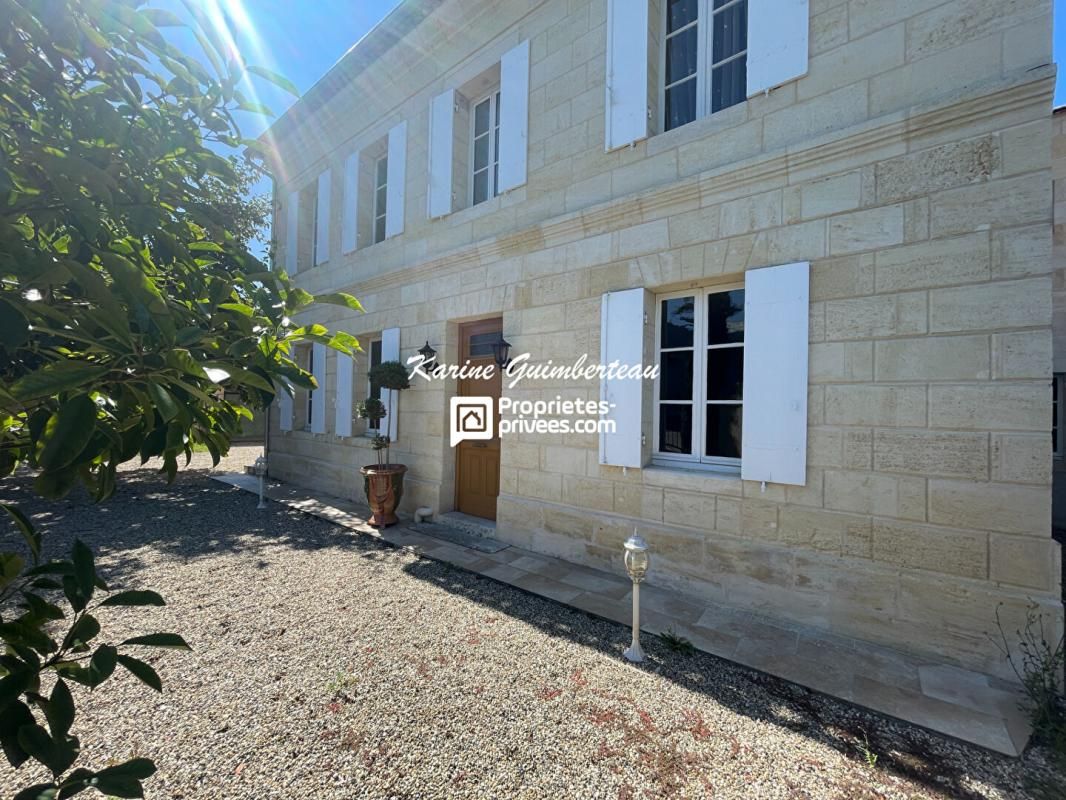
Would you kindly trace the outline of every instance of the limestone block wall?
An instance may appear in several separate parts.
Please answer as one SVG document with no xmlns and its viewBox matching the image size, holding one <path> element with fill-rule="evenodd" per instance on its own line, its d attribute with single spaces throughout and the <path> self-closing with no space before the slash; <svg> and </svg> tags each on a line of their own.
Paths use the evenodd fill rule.
<svg viewBox="0 0 1066 800">
<path fill-rule="evenodd" d="M 1052 249 L 1054 365 L 1055 373 L 1066 373 L 1066 108 L 1060 107 L 1053 113 L 1051 151 L 1053 187 L 1053 245 Z M 1053 523 L 1055 528 L 1066 529 L 1066 460 L 1061 456 L 1066 450 L 1064 445 L 1054 459 L 1053 506 Z M 1063 385 L 1061 376 L 1058 381 Z"/>
<path fill-rule="evenodd" d="M 622 541 L 636 526 L 653 545 L 652 582 L 1006 676 L 1005 664 L 987 638 L 998 606 L 1010 630 L 1031 598 L 1061 626 L 1059 551 L 1051 536 L 1052 212 L 1050 2 L 812 0 L 810 72 L 778 90 L 620 151 L 603 153 L 604 0 L 549 0 L 543 3 L 444 2 L 430 17 L 317 110 L 275 135 L 282 197 L 401 119 L 409 121 L 405 234 L 325 263 L 297 278 L 310 291 L 352 290 L 368 310 L 357 316 L 336 308 L 312 309 L 308 317 L 368 339 L 400 326 L 403 358 L 429 340 L 448 364 L 456 360 L 458 322 L 500 315 L 513 351 L 560 363 L 599 353 L 601 294 L 641 286 L 653 293 L 740 281 L 746 269 L 803 260 L 811 262 L 807 485 L 753 485 L 734 476 L 653 467 L 625 470 L 599 465 L 595 436 L 521 435 L 503 440 L 498 534 L 513 544 L 618 571 Z M 486 203 L 431 221 L 425 215 L 427 109 L 432 95 L 483 71 L 487 62 L 526 37 L 532 42 L 528 184 Z M 404 507 L 454 508 L 454 456 L 443 429 L 454 385 L 421 383 L 402 395 L 395 457 L 411 467 Z M 347 497 L 362 495 L 356 467 L 374 460 L 365 437 L 335 437 L 330 399 L 326 434 L 281 433 L 272 419 L 271 473 Z M 504 392 L 521 398 L 598 397 L 596 384 L 526 384 Z M 355 399 L 365 392 L 365 364 L 358 365 Z M 462 36 L 440 34 L 461 17 Z M 329 253 L 340 255 L 338 222 Z M 652 430 L 649 389 L 644 426 Z M 326 392 L 336 367 L 329 359 Z"/>
</svg>

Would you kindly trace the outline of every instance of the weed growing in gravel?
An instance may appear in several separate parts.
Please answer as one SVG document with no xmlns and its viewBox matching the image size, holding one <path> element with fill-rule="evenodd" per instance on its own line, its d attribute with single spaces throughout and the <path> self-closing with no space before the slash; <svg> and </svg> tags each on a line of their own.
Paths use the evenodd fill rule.
<svg viewBox="0 0 1066 800">
<path fill-rule="evenodd" d="M 678 634 L 671 628 L 661 634 L 660 638 L 667 649 L 673 652 L 684 655 L 690 655 L 694 653 L 695 649 L 691 642 L 686 638 Z"/>
<path fill-rule="evenodd" d="M 865 731 L 863 731 L 863 741 L 858 744 L 858 748 L 862 754 L 868 766 L 872 769 L 876 769 L 879 757 L 877 753 L 873 752 L 870 747 L 869 741 Z"/>
<path fill-rule="evenodd" d="M 358 679 L 355 675 L 338 672 L 334 678 L 327 684 L 326 688 L 329 695 L 336 696 L 343 693 L 348 689 L 354 687 L 358 684 Z"/>
<path fill-rule="evenodd" d="M 1066 641 L 1061 635 L 1056 642 L 1048 642 L 1043 615 L 1037 611 L 1038 605 L 1032 600 L 1027 608 L 1024 628 L 1014 632 L 1018 642 L 1016 653 L 1012 648 L 1002 624 L 998 606 L 996 612 L 996 622 L 999 638 L 990 637 L 1003 654 L 1024 688 L 1027 698 L 1023 708 L 1029 715 L 1035 741 L 1050 747 L 1057 756 L 1060 765 L 1066 766 L 1066 695 L 1063 684 L 1063 671 L 1066 664 Z"/>
</svg>

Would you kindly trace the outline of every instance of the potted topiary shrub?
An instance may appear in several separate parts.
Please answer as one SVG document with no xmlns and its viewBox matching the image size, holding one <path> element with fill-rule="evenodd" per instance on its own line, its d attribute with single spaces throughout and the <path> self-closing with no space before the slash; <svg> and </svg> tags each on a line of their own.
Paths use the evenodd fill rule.
<svg viewBox="0 0 1066 800">
<path fill-rule="evenodd" d="M 377 455 L 377 463 L 362 467 L 360 471 L 364 478 L 364 488 L 372 513 L 370 524 L 376 527 L 384 527 L 398 522 L 395 512 L 403 496 L 403 482 L 407 467 L 402 464 L 392 464 L 390 457 L 391 438 L 386 434 L 379 434 L 373 438 L 372 445 Z M 409 388 L 408 374 L 399 361 L 388 361 L 371 368 L 368 374 L 370 380 L 389 392 L 390 407 L 396 409 L 396 393 Z M 379 399 L 369 398 L 358 406 L 359 416 L 367 420 L 376 428 L 387 415 L 384 404 Z"/>
</svg>

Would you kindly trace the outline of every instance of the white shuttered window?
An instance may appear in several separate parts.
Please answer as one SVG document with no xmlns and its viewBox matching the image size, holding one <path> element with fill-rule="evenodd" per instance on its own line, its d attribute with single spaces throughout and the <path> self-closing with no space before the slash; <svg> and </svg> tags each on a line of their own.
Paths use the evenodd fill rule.
<svg viewBox="0 0 1066 800">
<path fill-rule="evenodd" d="M 276 397 L 279 414 L 279 427 L 281 431 L 290 431 L 293 429 L 294 407 L 293 396 L 284 388 L 276 385 Z"/>
<path fill-rule="evenodd" d="M 388 238 L 403 233 L 404 227 L 406 171 L 407 129 L 406 122 L 401 122 L 391 128 L 388 135 L 386 172 L 387 176 L 387 201 L 384 217 L 384 237 Z M 379 241 L 375 235 L 375 241 Z"/>
<path fill-rule="evenodd" d="M 738 470 L 745 480 L 805 485 L 808 363 L 809 265 L 805 262 L 747 271 L 743 285 L 690 290 L 657 296 L 656 351 L 661 373 L 655 388 L 654 461 L 666 465 L 706 465 L 713 469 Z"/>
<path fill-rule="evenodd" d="M 499 118 L 498 192 L 502 193 L 525 184 L 527 180 L 530 52 L 529 40 L 525 40 L 502 56 L 500 64 L 500 94 L 498 110 Z"/>
<path fill-rule="evenodd" d="M 344 172 L 341 245 L 343 253 L 348 253 L 356 249 L 358 242 L 358 214 L 359 170 L 360 157 L 359 151 L 355 151 L 346 158 L 344 166 Z"/>
<path fill-rule="evenodd" d="M 451 214 L 453 202 L 453 175 L 454 123 L 456 101 L 456 92 L 451 88 L 432 99 L 430 106 L 429 181 L 428 190 L 428 214 L 431 219 Z"/>
<path fill-rule="evenodd" d="M 747 0 L 749 4 L 747 74 L 747 97 L 766 91 L 806 74 L 808 68 L 810 0 Z"/>
<path fill-rule="evenodd" d="M 643 464 L 642 447 L 643 381 L 628 378 L 601 381 L 600 400 L 613 405 L 603 418 L 615 421 L 614 432 L 600 432 L 599 464 L 640 468 Z M 616 362 L 620 365 L 635 366 L 643 363 L 644 311 L 645 289 L 638 288 L 604 294 L 601 303 L 601 363 L 607 365 Z"/>
<path fill-rule="evenodd" d="M 607 0 L 607 25 L 605 147 L 608 151 L 647 138 L 648 132 L 648 0 Z"/>
<path fill-rule="evenodd" d="M 318 265 L 329 260 L 329 241 L 331 210 L 331 171 L 327 169 L 318 176 L 315 208 L 314 231 L 314 257 L 313 264 Z"/>
<path fill-rule="evenodd" d="M 809 330 L 809 262 L 749 270 L 746 274 L 745 313 L 747 332 L 744 360 L 745 400 L 742 477 L 746 480 L 805 485 Z"/>
<path fill-rule="evenodd" d="M 288 194 L 286 213 L 285 269 L 291 275 L 295 275 L 298 271 L 299 223 L 299 191 L 293 191 Z"/>
</svg>

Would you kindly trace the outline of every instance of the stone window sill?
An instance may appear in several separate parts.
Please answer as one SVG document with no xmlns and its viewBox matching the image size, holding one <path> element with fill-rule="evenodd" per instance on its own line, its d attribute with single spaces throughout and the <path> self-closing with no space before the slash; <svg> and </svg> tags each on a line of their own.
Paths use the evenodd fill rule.
<svg viewBox="0 0 1066 800">
<path fill-rule="evenodd" d="M 711 465 L 682 465 L 674 464 L 664 465 L 660 462 L 648 465 L 643 471 L 643 481 L 645 485 L 674 489 L 678 489 L 711 494 L 742 495 L 743 487 L 739 468 L 712 467 Z"/>
</svg>

